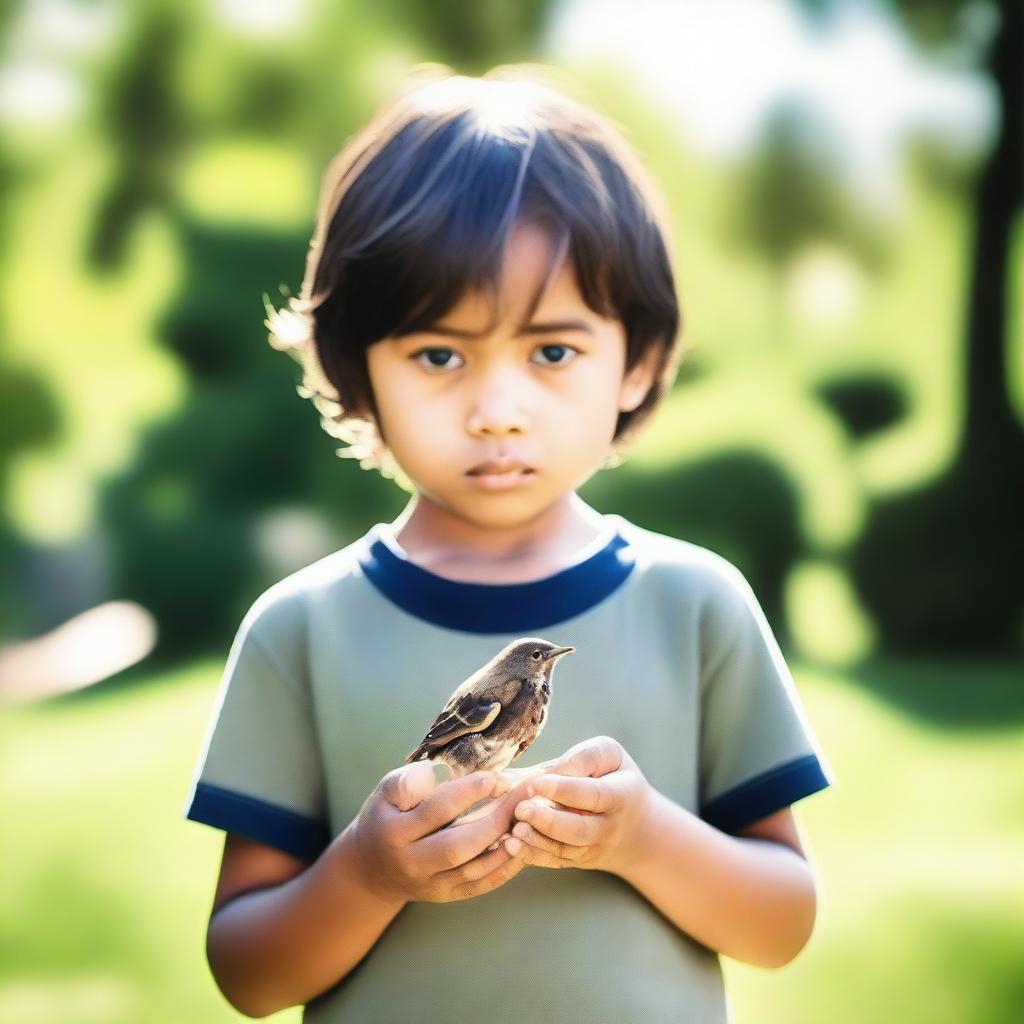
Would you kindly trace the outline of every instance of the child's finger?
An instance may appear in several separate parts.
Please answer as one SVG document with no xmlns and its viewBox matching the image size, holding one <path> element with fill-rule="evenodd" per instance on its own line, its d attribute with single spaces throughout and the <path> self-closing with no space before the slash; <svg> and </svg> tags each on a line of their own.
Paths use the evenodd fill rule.
<svg viewBox="0 0 1024 1024">
<path fill-rule="evenodd" d="M 604 813 L 616 809 L 618 803 L 614 790 L 603 780 L 565 776 L 545 775 L 530 784 L 530 793 L 546 797 L 566 807 L 594 813 Z"/>
<path fill-rule="evenodd" d="M 557 868 L 572 866 L 572 862 L 578 857 L 581 851 L 577 848 L 567 847 L 543 835 L 524 822 L 518 822 L 513 828 L 511 837 L 505 841 L 505 849 L 512 857 L 520 857 L 535 866 Z"/>
<path fill-rule="evenodd" d="M 474 881 L 466 882 L 455 891 L 456 898 L 469 898 L 484 894 L 504 884 L 521 872 L 526 865 L 522 858 L 509 856 L 506 850 L 499 850 L 504 858 L 493 870 Z"/>
<path fill-rule="evenodd" d="M 600 839 L 601 815 L 575 813 L 570 810 L 561 810 L 539 804 L 534 799 L 517 805 L 515 812 L 517 818 L 530 824 L 534 830 L 555 841 L 577 847 L 594 845 Z"/>
<path fill-rule="evenodd" d="M 428 794 L 406 818 L 401 825 L 406 842 L 416 841 L 435 832 L 456 818 L 475 803 L 490 796 L 496 781 L 494 773 L 481 771 L 446 782 Z"/>
<path fill-rule="evenodd" d="M 623 759 L 623 749 L 620 743 L 611 737 L 601 736 L 582 741 L 569 749 L 548 771 L 560 775 L 598 777 L 617 770 L 621 767 Z"/>
<path fill-rule="evenodd" d="M 507 851 L 501 850 L 497 852 L 486 851 L 457 867 L 440 871 L 433 875 L 432 881 L 439 884 L 454 885 L 467 882 L 474 882 L 488 875 L 493 871 L 506 863 L 509 858 Z"/>
<path fill-rule="evenodd" d="M 488 852 L 495 850 L 500 845 L 510 836 L 510 832 L 506 832 L 486 848 Z"/>
</svg>

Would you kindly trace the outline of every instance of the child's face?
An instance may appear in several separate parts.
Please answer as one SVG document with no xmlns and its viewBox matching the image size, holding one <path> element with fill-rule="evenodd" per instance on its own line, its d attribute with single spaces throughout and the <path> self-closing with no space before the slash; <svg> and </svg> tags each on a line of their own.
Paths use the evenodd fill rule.
<svg viewBox="0 0 1024 1024">
<path fill-rule="evenodd" d="M 619 412 L 639 405 L 653 380 L 653 358 L 639 365 L 624 380 L 625 334 L 621 321 L 605 319 L 588 308 L 579 293 L 571 260 L 565 259 L 533 316 L 530 334 L 519 335 L 517 327 L 545 271 L 550 241 L 543 229 L 522 223 L 512 235 L 503 285 L 506 317 L 490 334 L 469 340 L 443 331 L 478 332 L 487 322 L 491 311 L 484 295 L 466 294 L 431 330 L 374 343 L 367 351 L 368 372 L 380 415 L 381 432 L 390 452 L 422 496 L 472 522 L 490 527 L 513 526 L 526 522 L 583 484 L 601 465 L 609 450 Z M 502 458 L 515 459 L 530 468 L 497 475 L 472 473 L 482 461 Z M 540 333 L 539 326 L 558 323 L 563 326 Z"/>
</svg>

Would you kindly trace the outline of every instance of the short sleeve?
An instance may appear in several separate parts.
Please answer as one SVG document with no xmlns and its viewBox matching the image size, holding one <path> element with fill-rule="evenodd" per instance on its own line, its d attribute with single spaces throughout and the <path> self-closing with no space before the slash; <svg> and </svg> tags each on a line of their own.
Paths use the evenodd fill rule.
<svg viewBox="0 0 1024 1024">
<path fill-rule="evenodd" d="M 742 573 L 723 559 L 708 592 L 701 620 L 702 651 L 700 733 L 700 817 L 721 830 L 732 833 L 835 783 L 835 778 L 814 735 L 791 674 L 760 605 Z"/>
<path fill-rule="evenodd" d="M 328 841 L 322 768 L 308 685 L 301 672 L 290 666 L 288 643 L 277 622 L 268 627 L 266 611 L 257 602 L 243 620 L 232 643 L 184 812 L 188 819 L 251 838 L 305 859 L 316 859 Z"/>
</svg>

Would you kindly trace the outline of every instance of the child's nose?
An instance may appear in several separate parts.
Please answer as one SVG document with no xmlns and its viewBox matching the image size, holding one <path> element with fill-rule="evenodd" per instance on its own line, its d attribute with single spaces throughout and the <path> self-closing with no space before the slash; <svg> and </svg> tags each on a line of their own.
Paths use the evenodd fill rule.
<svg viewBox="0 0 1024 1024">
<path fill-rule="evenodd" d="M 495 373 L 490 375 L 487 381 L 482 383 L 473 400 L 467 423 L 467 430 L 474 436 L 515 432 L 522 433 L 529 428 L 530 418 L 524 406 L 522 393 L 507 376 Z"/>
<path fill-rule="evenodd" d="M 501 435 L 511 433 L 524 433 L 528 427 L 528 419 L 522 411 L 506 403 L 502 406 L 477 404 L 471 413 L 467 428 L 473 436 Z"/>
</svg>

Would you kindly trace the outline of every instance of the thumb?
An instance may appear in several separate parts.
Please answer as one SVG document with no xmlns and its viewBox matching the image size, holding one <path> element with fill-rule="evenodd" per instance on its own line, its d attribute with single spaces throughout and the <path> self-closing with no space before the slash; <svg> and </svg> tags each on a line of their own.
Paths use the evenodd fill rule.
<svg viewBox="0 0 1024 1024">
<path fill-rule="evenodd" d="M 430 761 L 419 761 L 408 765 L 404 765 L 385 776 L 382 794 L 385 799 L 400 811 L 407 811 L 417 806 L 435 787 L 435 767 Z"/>
<path fill-rule="evenodd" d="M 583 777 L 599 777 L 617 770 L 621 766 L 623 759 L 623 749 L 617 741 L 605 735 L 584 740 L 570 748 L 548 771 L 555 774 L 568 775 Z"/>
</svg>

